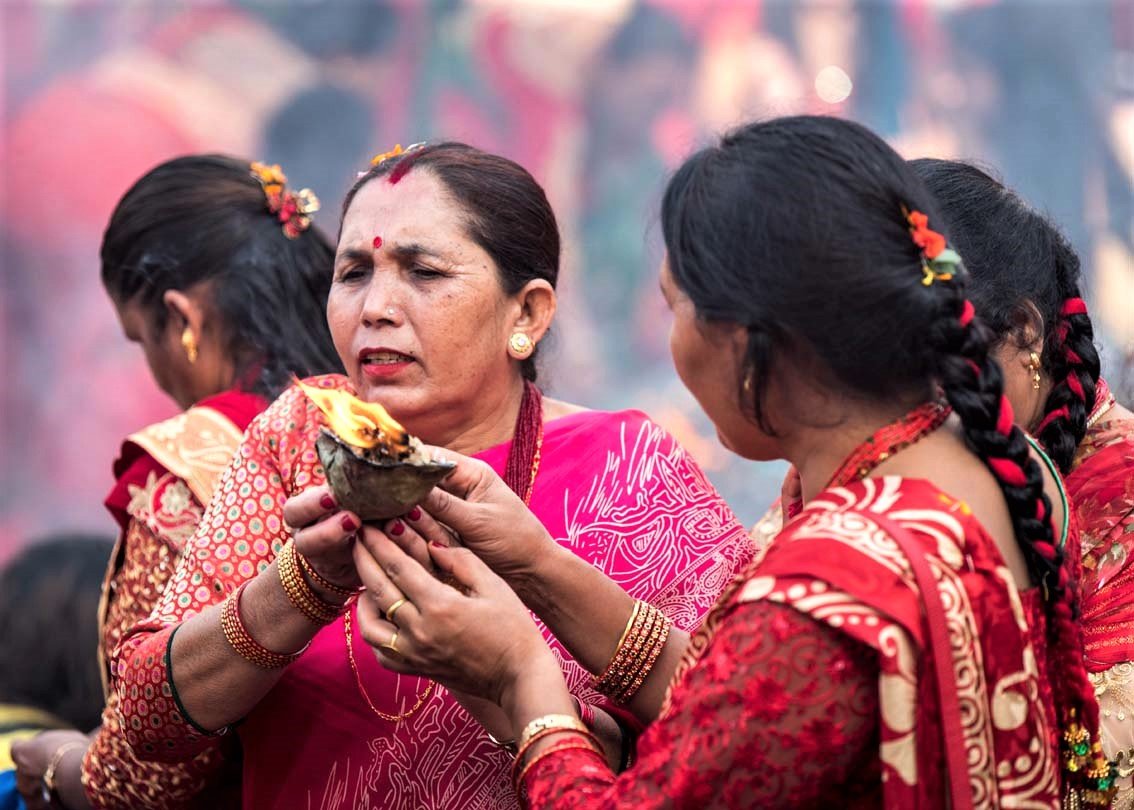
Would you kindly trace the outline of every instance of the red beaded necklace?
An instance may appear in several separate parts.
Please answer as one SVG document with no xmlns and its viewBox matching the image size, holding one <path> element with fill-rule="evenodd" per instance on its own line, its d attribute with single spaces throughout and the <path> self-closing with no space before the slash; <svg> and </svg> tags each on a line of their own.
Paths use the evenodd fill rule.
<svg viewBox="0 0 1134 810">
<path fill-rule="evenodd" d="M 950 406 L 937 402 L 931 402 L 920 405 L 896 421 L 882 427 L 866 440 L 855 448 L 834 473 L 827 487 L 842 486 L 867 477 L 874 469 L 898 452 L 921 440 L 939 428 L 952 412 Z"/>
<path fill-rule="evenodd" d="M 513 439 L 506 463 L 504 479 L 511 489 L 523 498 L 525 504 L 529 505 L 540 464 L 543 436 L 542 395 L 538 387 L 530 381 L 525 381 L 525 390 L 516 422 Z"/>
</svg>

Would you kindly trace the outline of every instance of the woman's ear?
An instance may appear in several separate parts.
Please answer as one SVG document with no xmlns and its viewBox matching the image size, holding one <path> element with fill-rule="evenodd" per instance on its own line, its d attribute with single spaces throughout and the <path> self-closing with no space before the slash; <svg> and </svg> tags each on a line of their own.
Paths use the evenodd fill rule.
<svg viewBox="0 0 1134 810">
<path fill-rule="evenodd" d="M 204 318 L 204 311 L 202 306 L 192 297 L 179 290 L 169 289 L 163 295 L 163 302 L 167 310 L 168 318 L 178 338 L 187 327 L 191 331 L 193 340 L 197 343 L 201 343 Z"/>
<path fill-rule="evenodd" d="M 1008 340 L 1020 350 L 1024 352 L 1036 351 L 1042 355 L 1045 332 L 1045 326 L 1043 317 L 1033 302 L 1029 300 L 1023 300 L 1012 313 L 1011 329 Z"/>
<path fill-rule="evenodd" d="M 515 297 L 519 305 L 519 313 L 512 326 L 514 332 L 526 333 L 533 343 L 538 343 L 549 329 L 557 308 L 557 297 L 554 289 L 548 281 L 543 279 L 534 279 L 526 284 Z"/>
</svg>

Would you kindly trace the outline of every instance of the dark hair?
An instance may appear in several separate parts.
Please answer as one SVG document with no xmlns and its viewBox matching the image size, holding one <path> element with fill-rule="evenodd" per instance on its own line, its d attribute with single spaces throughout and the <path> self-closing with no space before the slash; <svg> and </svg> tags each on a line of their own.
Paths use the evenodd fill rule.
<svg viewBox="0 0 1134 810">
<path fill-rule="evenodd" d="M 313 227 L 289 240 L 276 216 L 268 210 L 265 194 L 247 162 L 220 155 L 178 157 L 155 167 L 134 184 L 115 207 L 101 246 L 102 280 L 108 294 L 118 302 L 140 302 L 156 328 L 164 328 L 168 311 L 161 298 L 168 289 L 187 290 L 206 282 L 220 340 L 236 366 L 238 385 L 272 399 L 293 377 L 341 370 L 326 321 L 326 302 L 332 277 L 334 251 L 327 238 Z"/>
<path fill-rule="evenodd" d="M 932 399 L 938 385 L 962 422 L 966 444 L 983 460 L 1000 484 L 1032 580 L 1044 584 L 1048 614 L 1057 705 L 1064 712 L 1074 709 L 1093 733 L 1097 728 L 1097 705 L 1085 670 L 1077 622 L 1077 594 L 1053 531 L 1051 504 L 1044 493 L 1042 474 L 1003 394 L 1002 372 L 988 354 L 994 335 L 975 315 L 966 295 L 964 275 L 923 286 L 922 255 L 912 239 L 903 208 L 927 214 L 931 227 L 940 221 L 934 201 L 908 165 L 876 135 L 860 125 L 834 118 L 799 116 L 746 125 L 690 158 L 673 176 L 663 198 L 662 223 L 671 274 L 704 319 L 742 324 L 750 337 L 740 379 L 752 379 L 751 392 L 740 391 L 740 400 L 763 427 L 771 431 L 764 409 L 768 370 L 774 366 L 814 375 L 818 382 L 870 401 L 910 403 Z"/>
<path fill-rule="evenodd" d="M 1063 234 L 1052 223 L 997 180 L 975 166 L 960 162 L 934 159 L 919 159 L 910 162 L 941 208 L 951 240 L 963 256 L 971 277 L 968 291 L 984 323 L 992 329 L 998 342 L 1023 339 L 1019 326 L 1028 319 L 1029 303 L 1040 313 L 1043 342 L 1041 366 L 1054 382 L 1036 434 L 1062 472 L 1069 473 L 1076 450 L 1085 435 L 1088 415 L 1094 407 L 1100 364 L 1090 317 L 1073 304 L 1064 312 L 1069 301 L 1081 300 L 1079 258 Z"/>
<path fill-rule="evenodd" d="M 343 206 L 344 219 L 356 194 L 367 183 L 376 178 L 388 176 L 391 183 L 396 183 L 413 168 L 427 169 L 434 173 L 465 212 L 467 236 L 488 254 L 497 266 L 505 293 L 512 296 L 534 279 L 545 279 L 555 288 L 559 277 L 560 238 L 554 213 L 542 188 L 526 169 L 508 159 L 458 142 L 444 142 L 411 150 L 398 157 L 385 160 L 362 175 L 347 194 Z M 521 363 L 522 377 L 535 382 L 537 373 L 535 353 Z"/>
<path fill-rule="evenodd" d="M 64 533 L 34 543 L 0 570 L 0 683 L 0 703 L 11 703 L 39 708 L 85 732 L 99 725 L 104 699 L 98 659 L 98 611 L 102 583 L 113 544 L 107 537 Z"/>
</svg>

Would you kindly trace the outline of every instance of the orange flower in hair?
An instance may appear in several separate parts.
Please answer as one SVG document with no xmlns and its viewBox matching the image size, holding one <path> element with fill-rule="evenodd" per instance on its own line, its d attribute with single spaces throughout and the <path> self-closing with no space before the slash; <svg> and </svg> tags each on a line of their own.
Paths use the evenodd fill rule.
<svg viewBox="0 0 1134 810">
<path fill-rule="evenodd" d="M 376 166 L 390 158 L 396 157 L 404 153 L 404 150 L 399 142 L 393 149 L 386 152 L 375 155 L 370 162 L 371 166 Z"/>
<path fill-rule="evenodd" d="M 928 218 L 923 212 L 913 211 L 908 214 L 907 219 L 910 224 L 913 241 L 920 247 L 927 258 L 931 260 L 935 259 L 946 249 L 946 240 L 944 236 L 928 227 Z"/>
</svg>

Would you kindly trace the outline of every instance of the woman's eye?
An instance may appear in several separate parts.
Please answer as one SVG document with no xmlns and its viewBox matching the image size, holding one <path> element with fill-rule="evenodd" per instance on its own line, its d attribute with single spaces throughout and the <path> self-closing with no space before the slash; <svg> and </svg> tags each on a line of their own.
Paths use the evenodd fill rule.
<svg viewBox="0 0 1134 810">
<path fill-rule="evenodd" d="M 424 266 L 415 266 L 412 271 L 416 277 L 427 280 L 440 278 L 444 276 L 444 273 Z"/>
<path fill-rule="evenodd" d="M 363 278 L 366 272 L 363 268 L 353 268 L 341 273 L 339 280 L 343 282 L 353 281 Z"/>
</svg>

